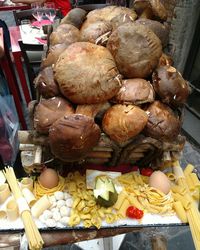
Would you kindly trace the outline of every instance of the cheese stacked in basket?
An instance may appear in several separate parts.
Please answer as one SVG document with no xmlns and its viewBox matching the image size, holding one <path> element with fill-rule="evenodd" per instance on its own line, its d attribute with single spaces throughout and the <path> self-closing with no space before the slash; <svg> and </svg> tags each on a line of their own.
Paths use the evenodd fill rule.
<svg viewBox="0 0 200 250">
<path fill-rule="evenodd" d="M 50 147 L 49 157 L 47 159 L 55 158 L 63 162 L 75 162 L 85 160 L 92 163 L 103 163 L 114 165 L 121 163 L 138 163 L 142 165 L 148 165 L 156 160 L 160 161 L 173 159 L 177 159 L 184 144 L 184 137 L 180 136 L 181 122 L 181 115 L 178 111 L 182 108 L 187 99 L 189 92 L 189 85 L 172 65 L 172 60 L 164 54 L 168 40 L 169 27 L 165 21 L 169 21 L 167 7 L 163 1 L 157 1 L 153 9 L 153 14 L 143 19 L 143 7 L 136 4 L 133 9 L 116 6 L 110 6 L 87 13 L 79 8 L 71 10 L 61 23 L 52 33 L 49 40 L 49 49 L 46 57 L 42 63 L 41 70 L 34 83 L 41 97 L 35 108 L 33 123 L 38 136 L 46 136 L 45 145 Z M 150 6 L 152 1 L 146 1 Z M 164 15 L 160 14 L 161 8 Z"/>
</svg>

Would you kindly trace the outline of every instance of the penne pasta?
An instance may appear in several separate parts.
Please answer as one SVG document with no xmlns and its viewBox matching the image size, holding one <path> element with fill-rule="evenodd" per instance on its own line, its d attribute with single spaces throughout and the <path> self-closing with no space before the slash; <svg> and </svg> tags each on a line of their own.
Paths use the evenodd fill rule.
<svg viewBox="0 0 200 250">
<path fill-rule="evenodd" d="M 190 176 L 191 179 L 195 188 L 200 188 L 200 182 L 196 174 L 195 173 L 191 173 Z"/>
<path fill-rule="evenodd" d="M 176 201 L 175 203 L 174 201 L 173 207 L 174 205 L 174 209 L 178 216 L 182 222 L 187 223 L 188 221 L 186 213 L 182 204 L 180 201 Z"/>
<path fill-rule="evenodd" d="M 123 203 L 118 211 L 118 215 L 119 214 L 123 217 L 125 218 L 126 216 L 126 211 L 127 209 L 130 205 L 129 201 L 127 200 L 129 199 L 124 199 Z"/>
<path fill-rule="evenodd" d="M 173 185 L 171 188 L 171 189 L 173 193 L 177 193 L 182 194 L 182 195 L 186 193 L 186 188 L 182 186 L 178 185 Z"/>
<path fill-rule="evenodd" d="M 200 191 L 198 187 L 192 194 L 193 199 L 197 200 L 195 201 L 200 201 Z"/>
<path fill-rule="evenodd" d="M 136 207 L 137 208 L 142 210 L 143 209 L 141 204 L 140 203 L 137 198 L 132 195 L 130 195 L 126 198 L 129 200 L 130 204 Z"/>
<path fill-rule="evenodd" d="M 138 172 L 134 172 L 133 175 L 134 180 L 137 184 L 141 185 L 145 184 L 144 183 L 139 173 Z"/>
<path fill-rule="evenodd" d="M 83 178 L 82 177 L 79 171 L 76 171 L 73 173 L 74 179 L 78 180 L 77 179 Z"/>
<path fill-rule="evenodd" d="M 183 171 L 185 176 L 191 173 L 192 173 L 193 169 L 194 171 L 194 166 L 192 164 L 188 164 L 184 170 L 185 171 Z"/>
<path fill-rule="evenodd" d="M 82 192 L 82 196 L 84 200 L 88 201 L 92 199 L 92 196 L 84 192 Z"/>
<path fill-rule="evenodd" d="M 123 203 L 126 197 L 127 197 L 127 193 L 123 191 L 118 195 L 118 199 L 114 206 L 115 209 L 118 210 L 119 210 Z"/>
<path fill-rule="evenodd" d="M 31 193 L 30 189 L 26 188 L 23 188 L 22 191 L 22 193 L 27 202 L 30 207 L 31 207 L 36 203 L 36 199 L 32 192 Z"/>
<path fill-rule="evenodd" d="M 184 196 L 181 195 L 177 193 L 178 194 L 173 194 L 173 196 L 176 201 L 180 201 L 181 202 L 183 207 L 187 210 L 190 208 L 191 202 L 188 198 L 188 197 L 184 195 Z"/>
<path fill-rule="evenodd" d="M 195 190 L 195 186 L 191 177 L 191 174 L 187 174 L 189 175 L 186 175 L 186 182 L 188 186 L 190 191 L 194 191 Z"/>
<path fill-rule="evenodd" d="M 38 217 L 46 210 L 51 207 L 52 203 L 50 201 L 49 197 L 46 195 L 42 196 L 36 203 L 35 202 L 31 209 L 31 211 L 32 215 L 36 218 L 40 218 Z"/>
</svg>

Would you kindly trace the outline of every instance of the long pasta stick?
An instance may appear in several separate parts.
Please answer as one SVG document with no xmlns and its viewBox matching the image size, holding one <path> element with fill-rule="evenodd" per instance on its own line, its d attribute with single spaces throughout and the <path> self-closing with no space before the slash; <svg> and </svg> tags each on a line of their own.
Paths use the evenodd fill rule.
<svg viewBox="0 0 200 250">
<path fill-rule="evenodd" d="M 189 221 L 190 228 L 192 235 L 192 236 L 196 250 L 200 250 L 200 242 L 197 237 L 198 237 L 198 232 L 195 231 L 195 225 L 193 224 L 195 224 L 194 220 L 193 222 L 190 214 L 192 212 L 190 211 L 187 212 L 188 217 L 188 221 Z"/>
<path fill-rule="evenodd" d="M 23 210 L 21 214 L 22 219 L 25 229 L 26 234 L 29 242 L 29 245 L 30 249 L 41 249 L 43 244 L 43 241 L 34 221 L 29 210 Z M 19 187 L 13 168 L 9 167 L 7 168 L 5 168 L 5 170 L 3 172 L 9 184 L 14 196 L 16 200 L 20 199 L 23 196 Z"/>
<path fill-rule="evenodd" d="M 178 184 L 181 185 L 187 189 L 187 191 L 186 193 L 191 200 L 192 202 L 189 208 L 186 212 L 192 235 L 196 250 L 200 250 L 200 214 L 195 205 L 188 187 L 184 173 L 178 161 L 177 161 L 173 163 L 174 168 L 174 172 L 176 176 Z"/>
<path fill-rule="evenodd" d="M 196 237 L 196 239 L 200 240 L 200 232 L 196 226 L 194 225 L 196 224 L 195 221 L 194 216 L 193 218 L 192 212 L 190 209 L 187 214 L 188 214 L 189 220 L 189 225 L 191 221 L 192 226 L 193 224 L 194 226 L 194 230 Z"/>
</svg>

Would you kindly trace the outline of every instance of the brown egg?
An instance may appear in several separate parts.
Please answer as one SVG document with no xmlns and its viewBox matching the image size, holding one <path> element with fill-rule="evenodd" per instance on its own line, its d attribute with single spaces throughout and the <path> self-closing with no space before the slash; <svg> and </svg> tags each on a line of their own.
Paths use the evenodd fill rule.
<svg viewBox="0 0 200 250">
<path fill-rule="evenodd" d="M 154 171 L 151 175 L 149 179 L 149 186 L 150 186 L 157 189 L 161 191 L 165 194 L 168 194 L 170 190 L 170 182 L 166 175 L 162 172 L 160 171 Z"/>
<path fill-rule="evenodd" d="M 49 189 L 53 188 L 57 186 L 59 182 L 59 177 L 57 173 L 54 169 L 53 169 L 48 168 L 46 169 L 40 174 L 39 179 L 40 184 L 44 187 Z"/>
</svg>

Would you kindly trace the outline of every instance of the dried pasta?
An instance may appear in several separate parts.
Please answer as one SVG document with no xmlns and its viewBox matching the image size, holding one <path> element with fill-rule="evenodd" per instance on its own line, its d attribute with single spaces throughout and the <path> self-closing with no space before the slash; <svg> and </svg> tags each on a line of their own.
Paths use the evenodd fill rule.
<svg viewBox="0 0 200 250">
<path fill-rule="evenodd" d="M 176 177 L 175 176 L 172 172 L 167 172 L 166 175 L 170 181 L 175 181 Z"/>
<path fill-rule="evenodd" d="M 189 206 L 186 210 L 187 219 L 189 223 L 193 239 L 194 243 L 195 246 L 197 250 L 200 250 L 200 214 L 197 208 L 196 204 L 195 204 L 190 191 L 189 188 L 188 183 L 186 180 L 187 176 L 191 174 L 194 168 L 194 166 L 190 164 L 188 164 L 184 171 L 182 170 L 178 161 L 177 161 L 173 163 L 173 168 L 175 168 L 176 169 L 175 174 L 176 175 L 178 184 L 182 186 L 186 189 L 186 194 L 183 196 L 186 197 L 190 201 L 190 205 Z"/>
<path fill-rule="evenodd" d="M 194 191 L 195 190 L 195 186 L 191 177 L 191 174 L 190 174 L 186 175 L 185 179 L 186 177 L 186 182 L 190 191 Z"/>
<path fill-rule="evenodd" d="M 132 172 L 122 176 L 118 177 L 118 181 L 124 186 L 125 191 L 119 195 L 118 201 L 117 202 L 114 206 L 114 208 L 119 210 L 121 206 L 124 201 L 128 200 L 130 205 L 133 205 L 138 208 L 147 212 L 159 214 L 172 214 L 174 213 L 173 204 L 173 198 L 171 194 L 167 195 L 166 195 L 158 190 L 150 187 L 146 184 L 145 183 L 143 178 L 136 172 Z M 128 181 L 127 183 L 123 182 L 125 177 L 129 180 Z M 124 217 L 124 213 L 120 213 L 120 217 Z M 122 197 L 119 196 L 121 195 Z"/>
<path fill-rule="evenodd" d="M 118 215 L 119 214 L 123 217 L 125 218 L 126 216 L 126 212 L 127 208 L 131 205 L 130 204 L 128 199 L 124 199 L 124 200 L 121 206 L 118 211 Z"/>
<path fill-rule="evenodd" d="M 80 175 L 78 171 L 74 173 L 75 174 L 69 173 L 66 179 L 67 186 L 68 192 L 72 195 L 73 201 L 73 203 L 69 221 L 69 226 L 73 226 L 77 225 L 82 221 L 85 228 L 88 228 L 94 226 L 97 228 L 100 228 L 102 224 L 102 220 L 104 219 L 108 221 L 113 221 L 113 222 L 118 219 L 117 215 L 114 216 L 113 213 L 114 212 L 113 208 L 105 208 L 101 207 L 97 204 L 92 190 L 87 190 L 85 177 Z M 73 191 L 76 190 L 76 192 Z"/>
<path fill-rule="evenodd" d="M 19 212 L 23 222 L 30 249 L 42 249 L 43 243 L 44 243 L 37 227 L 34 220 L 33 219 L 30 210 L 26 201 L 23 197 L 16 178 L 14 171 L 12 167 L 7 167 L 3 172 L 7 180 L 12 191 L 14 197 L 17 202 L 19 210 Z"/>
<path fill-rule="evenodd" d="M 191 201 L 187 195 L 185 194 L 186 195 L 181 195 L 177 193 L 178 194 L 173 194 L 173 196 L 176 201 L 180 201 L 181 202 L 183 206 L 186 210 L 190 208 L 191 202 Z"/>
<path fill-rule="evenodd" d="M 200 182 L 196 174 L 195 173 L 191 173 L 190 176 L 191 179 L 195 188 L 200 188 Z"/>
<path fill-rule="evenodd" d="M 187 223 L 188 221 L 186 213 L 182 204 L 180 201 L 175 201 L 173 205 L 176 212 L 178 216 L 182 222 Z"/>
<path fill-rule="evenodd" d="M 184 170 L 185 171 L 183 171 L 185 176 L 191 173 L 192 173 L 193 169 L 194 171 L 194 166 L 192 164 L 188 164 Z"/>
<path fill-rule="evenodd" d="M 174 193 L 178 193 L 184 195 L 186 192 L 186 188 L 182 186 L 178 185 L 174 185 L 171 187 L 171 191 Z"/>
<path fill-rule="evenodd" d="M 115 209 L 118 210 L 119 210 L 124 201 L 127 196 L 127 193 L 123 191 L 118 195 L 118 199 L 114 206 Z"/>
</svg>

